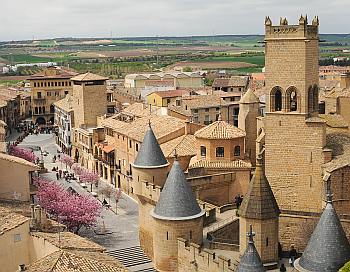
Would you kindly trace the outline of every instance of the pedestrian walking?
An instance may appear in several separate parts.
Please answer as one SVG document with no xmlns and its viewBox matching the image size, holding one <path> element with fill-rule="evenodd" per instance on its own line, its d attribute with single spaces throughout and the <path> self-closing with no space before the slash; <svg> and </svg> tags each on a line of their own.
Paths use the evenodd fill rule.
<svg viewBox="0 0 350 272">
<path fill-rule="evenodd" d="M 63 170 L 59 169 L 59 177 L 61 180 L 62 176 L 62 171 Z"/>
<path fill-rule="evenodd" d="M 285 265 L 282 263 L 280 267 L 280 272 L 286 272 L 287 271 Z"/>
<path fill-rule="evenodd" d="M 56 172 L 56 180 L 59 180 L 59 174 L 60 173 Z"/>
<path fill-rule="evenodd" d="M 289 262 L 292 267 L 294 267 L 294 262 L 297 256 L 297 252 L 293 245 L 292 245 L 290 250 L 289 253 Z"/>
</svg>

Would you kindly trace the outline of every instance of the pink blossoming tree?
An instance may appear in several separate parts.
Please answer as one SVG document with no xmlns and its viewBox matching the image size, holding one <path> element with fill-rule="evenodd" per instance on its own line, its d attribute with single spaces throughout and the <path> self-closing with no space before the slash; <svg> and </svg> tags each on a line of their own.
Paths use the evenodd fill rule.
<svg viewBox="0 0 350 272">
<path fill-rule="evenodd" d="M 91 172 L 87 170 L 88 171 L 84 171 L 80 176 L 80 181 L 85 183 L 89 183 L 91 186 L 91 192 L 92 190 L 92 186 L 95 185 L 97 186 L 100 179 L 100 176 L 97 174 L 99 173 Z"/>
<path fill-rule="evenodd" d="M 63 154 L 60 159 L 60 163 L 61 162 L 66 165 L 66 170 L 67 168 L 68 165 L 71 168 L 74 163 L 73 157 L 72 159 L 70 156 L 68 156 Z"/>
<path fill-rule="evenodd" d="M 81 175 L 86 171 L 88 171 L 80 165 L 81 164 L 75 163 L 72 165 L 72 169 L 76 175 L 80 176 Z"/>
<path fill-rule="evenodd" d="M 70 231 L 77 233 L 83 226 L 88 227 L 94 226 L 96 224 L 97 220 L 100 215 L 102 207 L 101 203 L 89 196 L 83 196 L 69 193 L 60 186 L 53 182 L 42 178 L 38 178 L 35 183 L 38 188 L 37 196 L 40 204 L 53 218 L 60 219 L 60 223 L 65 224 Z"/>
<path fill-rule="evenodd" d="M 37 159 L 37 156 L 33 153 L 34 152 L 23 148 L 21 148 L 17 146 L 11 145 L 8 152 L 10 155 L 18 157 L 34 163 Z"/>
</svg>

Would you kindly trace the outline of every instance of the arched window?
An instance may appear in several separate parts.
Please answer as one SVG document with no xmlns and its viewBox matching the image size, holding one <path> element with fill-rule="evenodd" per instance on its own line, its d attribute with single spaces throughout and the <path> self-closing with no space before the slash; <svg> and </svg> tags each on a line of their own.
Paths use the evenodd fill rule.
<svg viewBox="0 0 350 272">
<path fill-rule="evenodd" d="M 224 157 L 224 147 L 217 147 L 216 150 L 216 157 Z"/>
<path fill-rule="evenodd" d="M 297 111 L 298 109 L 298 99 L 299 99 L 296 88 L 295 87 L 291 87 L 287 89 L 286 94 L 286 99 L 287 105 L 286 103 L 287 111 L 293 112 L 291 111 Z"/>
<path fill-rule="evenodd" d="M 234 156 L 240 156 L 240 146 L 235 146 L 234 149 Z"/>
<path fill-rule="evenodd" d="M 281 111 L 282 109 L 282 91 L 280 87 L 274 87 L 271 92 L 270 97 L 270 103 L 271 103 L 270 107 L 271 111 Z"/>
<path fill-rule="evenodd" d="M 313 87 L 313 110 L 316 112 L 318 112 L 319 104 L 318 106 L 319 94 L 319 90 L 317 85 L 315 84 Z"/>
<path fill-rule="evenodd" d="M 50 107 L 50 113 L 54 113 L 55 112 L 55 108 L 53 104 L 51 104 Z"/>
<path fill-rule="evenodd" d="M 202 157 L 206 157 L 206 147 L 205 146 L 201 146 L 200 148 L 200 152 Z"/>
</svg>

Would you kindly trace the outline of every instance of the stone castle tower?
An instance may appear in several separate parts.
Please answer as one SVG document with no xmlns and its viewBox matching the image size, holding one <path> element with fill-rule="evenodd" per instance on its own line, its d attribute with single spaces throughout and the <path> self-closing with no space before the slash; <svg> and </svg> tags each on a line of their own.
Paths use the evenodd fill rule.
<svg viewBox="0 0 350 272">
<path fill-rule="evenodd" d="M 203 218 L 205 211 L 200 208 L 194 196 L 190 185 L 187 181 L 179 162 L 175 156 L 175 160 L 167 178 L 155 208 L 151 213 L 154 220 L 154 234 L 153 238 L 154 256 L 154 260 L 155 268 L 159 271 L 178 271 L 178 238 L 182 238 L 194 243 L 201 245 L 203 241 Z"/>
<path fill-rule="evenodd" d="M 187 181 L 179 162 L 176 157 L 170 172 L 168 173 L 169 164 L 164 155 L 158 143 L 150 123 L 132 168 L 132 172 L 134 185 L 134 192 L 138 198 L 139 208 L 139 238 L 141 247 L 148 256 L 154 263 L 158 271 L 177 271 L 178 261 L 178 244 L 177 239 L 182 238 L 198 244 L 202 244 L 203 236 L 203 218 L 205 211 L 200 208 Z"/>
<path fill-rule="evenodd" d="M 248 90 L 240 100 L 238 120 L 238 127 L 246 132 L 245 145 L 245 149 L 253 165 L 255 165 L 256 157 L 256 150 L 257 128 L 257 122 L 256 118 L 260 115 L 259 112 L 259 99 L 250 88 Z"/>
<path fill-rule="evenodd" d="M 75 98 L 76 103 L 74 106 L 74 126 L 78 128 L 82 125 L 91 126 L 97 126 L 97 116 L 102 116 L 106 114 L 107 108 L 106 82 L 107 78 L 97 75 L 90 73 L 86 73 L 70 78 L 73 82 L 73 95 Z"/>
<path fill-rule="evenodd" d="M 308 223 L 306 218 L 311 217 L 315 212 L 320 213 L 322 208 L 323 189 L 322 174 L 322 166 L 325 161 L 324 150 L 326 138 L 325 123 L 318 116 L 318 49 L 319 39 L 318 30 L 319 22 L 316 16 L 309 26 L 307 17 L 301 16 L 298 25 L 288 25 L 286 18 L 282 19 L 280 25 L 273 25 L 268 16 L 265 21 L 265 69 L 266 87 L 269 93 L 267 100 L 266 116 L 264 121 L 265 131 L 265 172 L 279 207 L 282 212 L 280 219 L 280 240 L 284 250 L 289 250 L 291 245 L 295 245 L 300 252 L 306 244 L 307 239 L 303 230 Z"/>
<path fill-rule="evenodd" d="M 132 166 L 132 173 L 134 185 L 134 192 L 138 199 L 139 207 L 139 236 L 140 244 L 145 253 L 153 260 L 153 219 L 150 215 L 150 212 L 154 209 L 156 202 L 158 196 L 159 198 L 160 191 L 163 186 L 167 176 L 169 163 L 167 161 L 158 143 L 150 124 L 144 137 L 141 147 Z M 151 186 L 145 186 L 149 184 Z"/>
<path fill-rule="evenodd" d="M 260 255 L 262 262 L 271 264 L 278 263 L 278 243 L 279 239 L 278 235 L 279 223 L 279 217 L 280 211 L 268 181 L 264 173 L 261 154 L 259 155 L 257 160 L 255 174 L 250 182 L 248 191 L 243 200 L 241 207 L 239 211 L 240 217 L 240 253 L 242 256 L 248 246 L 245 236 L 249 229 L 249 226 L 253 226 L 256 233 L 255 245 Z"/>
</svg>

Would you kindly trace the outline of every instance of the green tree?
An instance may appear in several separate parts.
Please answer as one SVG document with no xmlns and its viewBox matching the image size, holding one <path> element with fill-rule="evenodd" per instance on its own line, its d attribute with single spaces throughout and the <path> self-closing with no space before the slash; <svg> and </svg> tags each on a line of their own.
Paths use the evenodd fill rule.
<svg viewBox="0 0 350 272">
<path fill-rule="evenodd" d="M 350 261 L 344 265 L 339 271 L 342 272 L 350 272 Z"/>
</svg>

